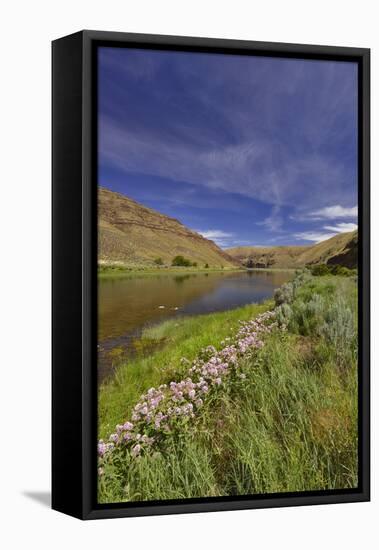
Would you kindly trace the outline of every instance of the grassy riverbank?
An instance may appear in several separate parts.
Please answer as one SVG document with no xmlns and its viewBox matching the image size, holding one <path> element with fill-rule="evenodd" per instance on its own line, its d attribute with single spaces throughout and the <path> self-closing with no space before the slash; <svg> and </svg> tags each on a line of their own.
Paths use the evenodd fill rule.
<svg viewBox="0 0 379 550">
<path fill-rule="evenodd" d="M 158 325 L 144 330 L 140 339 L 136 340 L 135 344 L 138 357 L 131 360 L 123 365 L 119 366 L 114 377 L 110 382 L 103 384 L 99 391 L 99 436 L 103 438 L 109 435 L 116 424 L 124 418 L 130 418 L 133 407 L 142 393 L 152 386 L 156 386 L 174 379 L 184 372 L 179 360 L 184 357 L 191 361 L 195 358 L 201 348 L 210 345 L 218 345 L 221 340 L 237 330 L 240 320 L 247 320 L 272 307 L 274 302 L 270 300 L 258 305 L 254 304 L 223 312 L 168 320 Z M 151 353 L 153 347 L 159 347 L 158 351 Z"/>
<path fill-rule="evenodd" d="M 115 265 L 113 266 L 98 266 L 98 278 L 120 277 L 124 277 L 147 276 L 151 275 L 178 274 L 217 273 L 229 273 L 245 271 L 247 270 L 245 268 L 237 267 L 233 268 L 231 267 L 219 268 L 189 267 L 179 267 L 175 266 L 165 267 L 151 267 L 135 266 L 127 267 Z"/>
<path fill-rule="evenodd" d="M 241 357 L 236 367 L 240 374 L 230 377 L 207 396 L 204 405 L 194 419 L 169 433 L 163 447 L 134 458 L 129 451 L 119 449 L 104 462 L 99 483 L 99 498 L 101 502 L 167 499 L 329 489 L 353 487 L 357 485 L 357 291 L 355 278 L 334 276 L 316 277 L 307 276 L 300 282 L 285 284 L 276 296 L 277 319 L 283 328 L 273 330 L 264 337 L 265 346 Z M 248 306 L 237 310 L 167 322 L 144 332 L 141 347 L 151 339 L 162 341 L 162 349 L 147 357 L 138 359 L 120 368 L 114 380 L 100 389 L 100 437 L 108 437 L 115 424 L 129 419 L 132 407 L 149 387 L 173 380 L 181 380 L 189 368 L 179 362 L 183 356 L 192 361 L 203 347 L 213 343 L 219 350 L 222 339 L 236 332 L 239 320 L 247 320 L 274 306 L 272 301 L 258 306 Z"/>
</svg>

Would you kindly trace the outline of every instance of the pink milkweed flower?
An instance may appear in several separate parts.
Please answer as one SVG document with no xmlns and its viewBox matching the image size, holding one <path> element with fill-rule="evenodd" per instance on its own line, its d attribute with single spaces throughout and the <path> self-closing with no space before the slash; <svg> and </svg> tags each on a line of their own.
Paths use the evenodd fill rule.
<svg viewBox="0 0 379 550">
<path fill-rule="evenodd" d="M 254 319 L 246 322 L 240 321 L 240 328 L 231 338 L 227 338 L 221 343 L 223 347 L 219 352 L 213 345 L 202 349 L 199 356 L 191 362 L 183 359 L 182 364 L 192 365 L 187 372 L 187 378 L 177 382 L 173 381 L 168 384 L 161 384 L 158 389 L 150 388 L 147 393 L 141 396 L 139 402 L 135 405 L 131 420 L 139 423 L 139 431 L 144 431 L 147 425 L 152 423 L 156 431 L 171 433 L 177 425 L 170 426 L 169 418 L 179 415 L 185 417 L 194 417 L 192 401 L 196 408 L 203 406 L 203 400 L 197 396 L 201 393 L 204 399 L 207 393 L 212 390 L 214 386 L 222 384 L 233 367 L 237 367 L 237 374 L 242 380 L 246 378 L 245 373 L 238 373 L 238 362 L 246 354 L 250 354 L 253 349 L 259 349 L 264 345 L 262 336 L 278 327 L 278 323 L 265 323 L 276 316 L 274 312 L 268 312 L 258 316 Z M 152 445 L 154 439 L 145 435 L 137 434 L 132 430 L 137 431 L 132 422 L 127 422 L 116 426 L 116 433 L 111 434 L 108 443 L 98 441 L 98 452 L 101 457 L 108 454 L 115 446 L 120 444 L 122 438 L 126 441 L 130 440 L 134 442 L 131 452 L 136 458 L 147 445 Z M 194 378 L 194 382 L 190 376 L 192 372 Z M 158 412 L 158 407 L 163 410 Z"/>
<path fill-rule="evenodd" d="M 102 441 L 104 440 L 100 440 L 98 443 L 98 448 L 97 446 L 98 451 L 98 455 L 101 457 L 103 457 L 107 449 L 107 445 Z"/>
</svg>

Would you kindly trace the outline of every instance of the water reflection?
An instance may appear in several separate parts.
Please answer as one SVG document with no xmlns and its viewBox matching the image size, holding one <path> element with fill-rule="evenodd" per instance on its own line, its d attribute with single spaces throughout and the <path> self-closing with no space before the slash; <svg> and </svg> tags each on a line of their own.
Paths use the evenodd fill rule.
<svg viewBox="0 0 379 550">
<path fill-rule="evenodd" d="M 231 309 L 255 302 L 260 302 L 272 296 L 275 289 L 293 277 L 291 272 L 244 271 L 246 272 L 189 273 L 177 274 L 164 273 L 155 275 L 128 276 L 121 278 L 110 278 L 100 279 L 98 287 L 99 299 L 98 334 L 99 339 L 98 360 L 98 377 L 99 383 L 111 374 L 116 365 L 132 354 L 142 328 L 148 324 L 158 323 L 170 317 L 203 314 Z"/>
<path fill-rule="evenodd" d="M 189 274 L 161 274 L 149 276 L 139 276 L 120 278 L 100 279 L 99 284 L 99 341 L 120 336 L 148 323 L 155 322 L 177 315 L 196 314 L 220 311 L 237 307 L 254 302 L 259 302 L 273 295 L 274 289 L 284 283 L 292 276 L 291 272 L 246 271 L 246 272 Z"/>
</svg>

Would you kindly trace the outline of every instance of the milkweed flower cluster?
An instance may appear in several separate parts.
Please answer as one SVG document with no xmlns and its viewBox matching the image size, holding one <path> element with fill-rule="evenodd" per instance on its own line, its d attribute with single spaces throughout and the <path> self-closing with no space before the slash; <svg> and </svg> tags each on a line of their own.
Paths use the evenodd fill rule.
<svg viewBox="0 0 379 550">
<path fill-rule="evenodd" d="M 263 336 L 279 326 L 275 320 L 276 311 L 268 311 L 247 322 L 240 322 L 239 329 L 233 338 L 226 338 L 221 344 L 222 348 L 218 351 L 214 346 L 205 347 L 192 363 L 183 357 L 182 365 L 188 364 L 187 377 L 179 382 L 173 381 L 168 384 L 163 384 L 156 388 L 151 388 L 143 395 L 135 406 L 130 421 L 117 425 L 115 432 L 110 435 L 107 442 L 100 440 L 98 444 L 98 453 L 100 465 L 99 472 L 103 471 L 101 465 L 117 448 L 128 450 L 133 458 L 160 446 L 166 435 L 171 434 L 195 417 L 203 405 L 208 396 L 224 385 L 233 374 L 241 380 L 245 380 L 246 376 L 239 368 L 242 358 L 246 357 L 255 350 L 261 349 L 264 345 Z"/>
</svg>

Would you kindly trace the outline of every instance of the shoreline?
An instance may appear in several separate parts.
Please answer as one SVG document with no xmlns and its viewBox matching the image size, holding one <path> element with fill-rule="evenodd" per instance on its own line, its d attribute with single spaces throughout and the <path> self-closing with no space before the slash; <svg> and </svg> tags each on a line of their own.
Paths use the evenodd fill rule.
<svg viewBox="0 0 379 550">
<path fill-rule="evenodd" d="M 230 332 L 237 329 L 241 321 L 245 321 L 256 315 L 270 310 L 274 304 L 273 297 L 258 303 L 253 303 L 232 309 L 211 313 L 167 319 L 159 323 L 142 328 L 138 343 L 139 351 L 124 362 L 120 362 L 115 368 L 113 374 L 110 378 L 105 378 L 98 388 L 99 396 L 99 429 L 102 436 L 106 435 L 113 425 L 118 422 L 121 411 L 134 404 L 141 393 L 150 386 L 158 385 L 175 372 L 176 375 L 181 369 L 179 365 L 182 357 L 191 360 L 195 358 L 201 348 L 210 345 L 219 345 L 220 340 L 229 336 Z M 116 400 L 115 410 L 119 409 L 118 414 L 110 414 L 111 420 L 106 419 Z M 139 381 L 142 372 L 147 376 Z M 138 386 L 134 383 L 139 380 Z M 156 348 L 151 352 L 152 347 Z"/>
<path fill-rule="evenodd" d="M 98 278 L 113 277 L 119 277 L 143 275 L 172 274 L 186 274 L 209 273 L 230 273 L 246 271 L 244 268 L 202 268 L 180 267 L 139 267 L 141 268 L 135 267 L 100 267 L 97 272 L 98 274 Z"/>
<path fill-rule="evenodd" d="M 222 269 L 218 268 L 191 268 L 185 267 L 149 268 L 130 268 L 108 267 L 98 269 L 97 275 L 99 280 L 108 278 L 146 276 L 164 275 L 193 274 L 225 273 L 230 274 L 228 273 L 271 272 L 295 272 L 302 269 L 302 267 L 290 268 L 246 268 L 242 267 L 236 268 L 226 268 Z"/>
</svg>

